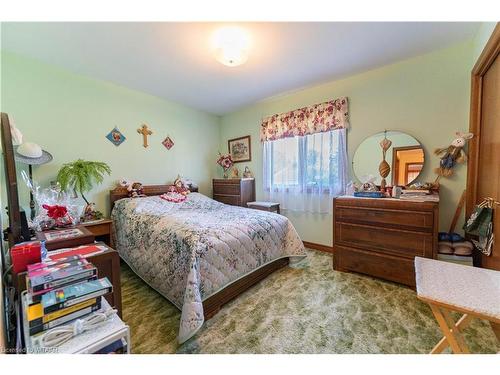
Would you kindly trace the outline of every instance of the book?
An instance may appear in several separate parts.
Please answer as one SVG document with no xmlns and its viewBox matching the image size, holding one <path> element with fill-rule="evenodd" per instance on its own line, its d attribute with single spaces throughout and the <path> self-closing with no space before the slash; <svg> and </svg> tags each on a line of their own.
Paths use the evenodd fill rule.
<svg viewBox="0 0 500 375">
<path fill-rule="evenodd" d="M 28 305 L 32 305 L 41 302 L 42 298 L 43 295 L 55 289 L 56 287 L 52 288 L 49 288 L 42 291 L 30 293 L 32 292 L 27 292 L 27 301 Z M 97 275 L 93 275 L 88 278 L 81 280 L 77 281 L 77 283 L 82 283 L 97 280 Z M 69 282 L 61 284 L 56 288 L 62 288 L 67 286 L 72 285 L 76 282 L 73 281 L 69 281 Z"/>
<path fill-rule="evenodd" d="M 78 246 L 82 245 L 94 243 L 95 237 L 88 229 L 83 226 L 79 225 L 72 228 L 62 229 L 53 230 L 44 232 L 37 232 L 37 239 L 41 241 L 46 241 L 45 246 L 47 250 L 53 250 L 61 248 Z"/>
<path fill-rule="evenodd" d="M 97 269 L 91 264 L 84 259 L 65 263 L 61 263 L 34 271 L 27 276 L 28 288 L 31 294 L 36 294 L 43 293 L 56 287 L 72 282 L 83 281 L 93 276 L 97 275 Z"/>
<path fill-rule="evenodd" d="M 430 190 L 426 189 L 403 189 L 401 193 L 406 195 L 407 194 L 423 195 L 430 194 Z"/>
<path fill-rule="evenodd" d="M 97 297 L 83 301 L 72 306 L 47 314 L 43 314 L 43 307 L 41 303 L 36 304 L 28 307 L 27 312 L 27 319 L 29 323 L 29 327 L 32 327 L 40 325 L 45 324 L 59 318 L 67 315 L 96 304 L 101 301 L 101 297 Z"/>
<path fill-rule="evenodd" d="M 385 194 L 379 191 L 368 191 L 366 192 L 354 192 L 354 196 L 357 197 L 376 198 L 384 198 L 385 196 Z"/>
<path fill-rule="evenodd" d="M 108 248 L 107 246 L 99 245 L 86 245 L 73 248 L 68 248 L 51 251 L 49 254 L 50 260 L 58 260 L 58 259 L 75 255 L 78 255 L 85 258 L 101 253 L 105 252 Z"/>
<path fill-rule="evenodd" d="M 98 301 L 90 306 L 85 307 L 81 309 L 68 314 L 59 318 L 57 318 L 48 322 L 29 327 L 29 333 L 31 336 L 39 333 L 46 330 L 62 325 L 83 317 L 87 315 L 100 309 L 101 307 L 101 301 L 99 297 Z"/>
<path fill-rule="evenodd" d="M 439 196 L 438 194 L 420 195 L 414 195 L 408 194 L 406 195 L 401 195 L 400 198 L 401 200 L 405 200 L 423 202 L 439 202 Z"/>
<path fill-rule="evenodd" d="M 57 288 L 45 294 L 41 298 L 41 302 L 43 309 L 43 313 L 45 314 L 65 308 L 69 307 L 91 298 L 95 298 L 106 294 L 112 292 L 113 287 L 107 278 L 102 278 L 102 279 L 70 285 L 63 288 Z"/>
<path fill-rule="evenodd" d="M 34 275 L 35 271 L 37 271 L 43 269 L 49 269 L 49 268 L 57 265 L 58 264 L 67 263 L 80 260 L 84 259 L 80 256 L 77 255 L 73 256 L 59 257 L 58 259 L 54 259 L 50 258 L 45 260 L 42 262 L 34 263 L 27 266 L 27 269 L 28 275 Z"/>
<path fill-rule="evenodd" d="M 47 241 L 63 240 L 83 235 L 83 233 L 81 229 L 77 228 L 73 228 L 69 229 L 66 229 L 50 231 L 45 233 L 46 242 Z"/>
</svg>

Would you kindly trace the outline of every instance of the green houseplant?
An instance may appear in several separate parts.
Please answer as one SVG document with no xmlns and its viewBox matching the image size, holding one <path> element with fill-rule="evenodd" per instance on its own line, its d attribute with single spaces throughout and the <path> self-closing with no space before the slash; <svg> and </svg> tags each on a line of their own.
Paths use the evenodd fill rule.
<svg viewBox="0 0 500 375">
<path fill-rule="evenodd" d="M 92 189 L 94 185 L 102 183 L 105 175 L 110 175 L 111 169 L 105 162 L 87 161 L 79 159 L 77 160 L 63 165 L 58 173 L 57 178 L 62 190 L 72 189 L 77 194 L 79 193 L 86 203 L 87 205 L 85 211 L 84 220 L 93 220 L 102 218 L 102 213 L 93 209 L 93 204 L 88 201 L 84 194 Z"/>
</svg>

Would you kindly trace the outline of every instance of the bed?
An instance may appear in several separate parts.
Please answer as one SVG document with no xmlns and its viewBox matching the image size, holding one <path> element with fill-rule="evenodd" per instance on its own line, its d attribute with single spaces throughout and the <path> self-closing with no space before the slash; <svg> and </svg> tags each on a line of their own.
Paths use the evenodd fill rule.
<svg viewBox="0 0 500 375">
<path fill-rule="evenodd" d="M 222 204 L 198 193 L 191 193 L 183 203 L 168 202 L 159 196 L 168 190 L 168 185 L 154 185 L 143 188 L 147 198 L 127 198 L 126 190 L 119 188 L 112 190 L 110 196 L 114 226 L 114 244 L 121 257 L 137 275 L 181 310 L 181 317 L 178 338 L 179 343 L 183 343 L 194 335 L 201 327 L 205 320 L 216 314 L 223 305 L 274 271 L 289 264 L 293 266 L 305 257 L 304 246 L 290 221 L 284 215 Z"/>
</svg>

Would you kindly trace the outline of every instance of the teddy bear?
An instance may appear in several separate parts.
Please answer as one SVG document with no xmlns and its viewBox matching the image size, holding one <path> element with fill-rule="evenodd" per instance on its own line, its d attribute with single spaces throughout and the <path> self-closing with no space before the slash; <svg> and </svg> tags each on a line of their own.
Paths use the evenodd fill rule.
<svg viewBox="0 0 500 375">
<path fill-rule="evenodd" d="M 452 175 L 454 166 L 458 163 L 463 163 L 468 159 L 463 149 L 469 139 L 473 138 L 473 133 L 468 133 L 456 132 L 457 138 L 455 138 L 449 146 L 445 148 L 436 149 L 434 152 L 437 156 L 442 155 L 439 168 L 435 168 L 435 173 L 439 175 L 436 180 L 437 181 L 441 176 L 448 177 Z"/>
<path fill-rule="evenodd" d="M 128 196 L 132 198 L 142 197 L 146 196 L 144 193 L 142 183 L 138 182 L 132 182 L 126 179 L 123 179 L 119 181 L 119 185 L 126 188 L 128 192 Z"/>
</svg>

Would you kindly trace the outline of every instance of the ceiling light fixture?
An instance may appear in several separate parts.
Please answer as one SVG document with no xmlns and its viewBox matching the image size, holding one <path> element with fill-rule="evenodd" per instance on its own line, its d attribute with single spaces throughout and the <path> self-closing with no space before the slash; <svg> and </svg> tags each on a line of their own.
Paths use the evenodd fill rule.
<svg viewBox="0 0 500 375">
<path fill-rule="evenodd" d="M 224 65 L 232 67 L 238 66 L 244 64 L 248 59 L 248 54 L 251 42 L 249 34 L 244 29 L 233 26 L 227 26 L 216 30 L 212 36 L 212 44 L 217 61 L 218 61 Z"/>
</svg>

